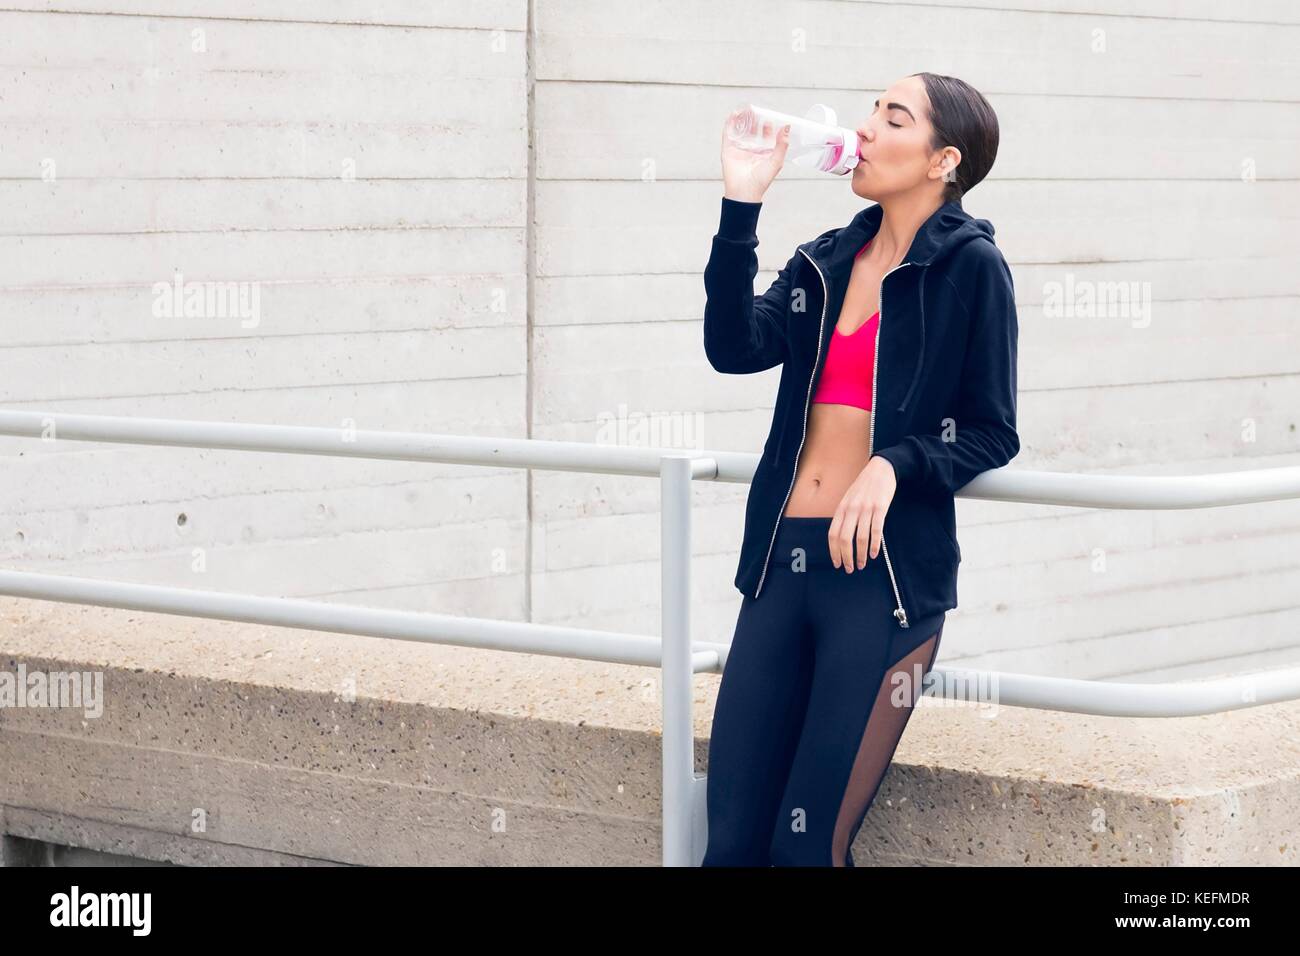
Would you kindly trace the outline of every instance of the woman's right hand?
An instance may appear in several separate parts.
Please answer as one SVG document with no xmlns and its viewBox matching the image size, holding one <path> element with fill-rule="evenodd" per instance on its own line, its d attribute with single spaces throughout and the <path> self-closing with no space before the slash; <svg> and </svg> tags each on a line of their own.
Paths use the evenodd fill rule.
<svg viewBox="0 0 1300 956">
<path fill-rule="evenodd" d="M 762 202 L 766 191 L 784 164 L 789 142 L 789 125 L 784 126 L 777 136 L 775 148 L 768 154 L 758 154 L 744 149 L 731 142 L 727 130 L 742 110 L 736 110 L 727 117 L 723 127 L 721 155 L 725 197 L 738 201 L 753 202 Z M 770 120 L 763 123 L 763 133 L 765 137 L 770 135 L 774 124 Z"/>
</svg>

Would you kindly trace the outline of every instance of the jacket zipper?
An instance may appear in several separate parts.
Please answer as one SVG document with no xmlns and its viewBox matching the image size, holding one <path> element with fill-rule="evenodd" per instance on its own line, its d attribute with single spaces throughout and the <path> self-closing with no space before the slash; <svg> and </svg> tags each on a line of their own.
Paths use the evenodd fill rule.
<svg viewBox="0 0 1300 956">
<path fill-rule="evenodd" d="M 774 545 L 776 534 L 794 485 L 798 462 L 806 438 L 807 422 L 813 385 L 821 354 L 829 292 L 824 277 L 816 263 L 801 247 L 799 250 L 812 265 L 817 272 L 823 286 L 823 307 L 820 321 L 817 354 L 807 391 L 803 424 L 803 433 L 796 453 L 791 479 L 769 542 L 769 546 L 762 573 L 755 592 L 755 599 L 760 594 L 770 562 L 772 549 Z"/>
<path fill-rule="evenodd" d="M 771 536 L 762 574 L 755 592 L 755 599 L 760 595 L 769 565 L 776 535 L 795 482 L 799 458 L 806 439 L 807 423 L 812 391 L 823 343 L 826 312 L 829 302 L 829 292 L 823 273 L 815 261 L 800 247 L 801 252 L 817 272 L 823 286 L 823 306 L 819 328 L 818 347 L 806 397 L 803 430 L 795 458 L 791 479 Z M 894 615 L 904 629 L 910 626 L 902 603 L 895 575 L 882 531 L 881 544 L 897 605 Z M 879 361 L 873 360 L 872 406 L 868 452 L 870 456 L 874 440 L 874 424 L 876 404 L 876 387 Z M 883 322 L 883 281 L 887 275 L 910 263 L 904 262 L 881 278 L 879 295 L 881 306 L 874 346 L 878 357 L 880 327 Z"/>
<path fill-rule="evenodd" d="M 879 365 L 879 352 L 878 348 L 881 325 L 883 325 L 883 282 L 888 275 L 911 263 L 904 262 L 889 271 L 880 279 L 879 298 L 879 317 L 874 345 L 872 397 L 869 443 L 869 458 L 873 451 L 875 432 L 874 423 L 877 404 L 876 391 L 876 383 Z M 900 596 L 897 583 L 889 556 L 886 542 L 882 529 L 881 540 L 882 548 L 894 593 L 897 606 L 894 615 L 902 628 L 910 627 Z"/>
</svg>

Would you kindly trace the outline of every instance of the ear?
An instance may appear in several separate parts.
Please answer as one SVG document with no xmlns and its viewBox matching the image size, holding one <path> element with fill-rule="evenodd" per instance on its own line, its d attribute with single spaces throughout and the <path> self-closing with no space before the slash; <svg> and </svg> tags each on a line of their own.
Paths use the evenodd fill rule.
<svg viewBox="0 0 1300 956">
<path fill-rule="evenodd" d="M 956 182 L 956 171 L 960 164 L 962 156 L 958 148 L 951 146 L 946 146 L 940 153 L 937 161 L 932 168 L 932 173 L 945 182 Z"/>
</svg>

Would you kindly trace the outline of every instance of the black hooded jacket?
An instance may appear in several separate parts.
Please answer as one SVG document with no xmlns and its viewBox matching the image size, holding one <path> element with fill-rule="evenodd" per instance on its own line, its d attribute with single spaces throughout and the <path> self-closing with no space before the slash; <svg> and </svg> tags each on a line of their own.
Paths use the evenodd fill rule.
<svg viewBox="0 0 1300 956">
<path fill-rule="evenodd" d="M 966 214 L 959 201 L 946 201 L 921 225 L 903 261 L 882 279 L 872 406 L 872 453 L 891 462 L 898 485 L 885 517 L 882 550 L 895 594 L 897 626 L 906 627 L 957 607 L 956 578 L 961 555 L 956 535 L 954 493 L 980 473 L 1007 464 L 1019 451 L 1016 417 L 1018 324 L 1011 271 L 993 240 L 993 224 Z M 880 229 L 882 206 L 870 204 L 846 224 L 800 245 L 763 296 L 753 294 L 758 269 L 756 228 L 761 204 L 722 198 L 721 221 L 705 271 L 704 348 L 710 364 L 719 372 L 744 375 L 782 366 L 770 431 L 749 491 L 735 587 L 758 599 L 773 556 L 771 549 L 791 491 L 804 442 L 811 399 L 844 298 L 856 252 Z"/>
</svg>

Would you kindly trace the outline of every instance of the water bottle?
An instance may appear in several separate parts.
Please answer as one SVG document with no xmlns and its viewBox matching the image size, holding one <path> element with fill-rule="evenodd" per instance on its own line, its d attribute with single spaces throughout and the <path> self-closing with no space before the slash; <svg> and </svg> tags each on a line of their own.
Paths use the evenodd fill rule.
<svg viewBox="0 0 1300 956">
<path fill-rule="evenodd" d="M 757 153 L 766 153 L 774 149 L 780 130 L 787 124 L 791 126 L 789 146 L 786 155 L 787 160 L 808 168 L 839 175 L 850 173 L 860 161 L 856 131 L 837 125 L 835 110 L 823 104 L 814 105 L 803 118 L 751 104 L 745 104 L 738 108 L 738 115 L 728 128 L 728 137 L 740 148 Z M 772 128 L 765 134 L 764 127 L 769 122 Z"/>
</svg>

